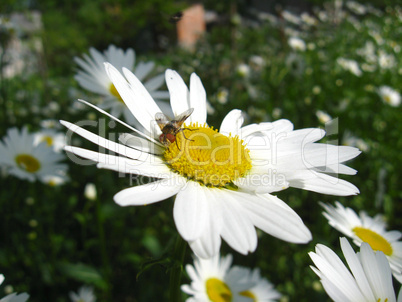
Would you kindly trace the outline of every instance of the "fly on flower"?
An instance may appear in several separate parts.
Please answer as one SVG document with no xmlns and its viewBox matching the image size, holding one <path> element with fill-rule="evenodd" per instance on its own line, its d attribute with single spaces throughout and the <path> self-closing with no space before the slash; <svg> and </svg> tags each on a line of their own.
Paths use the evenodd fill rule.
<svg viewBox="0 0 402 302">
<path fill-rule="evenodd" d="M 162 133 L 159 137 L 160 142 L 164 145 L 167 146 L 176 141 L 176 134 L 183 130 L 181 126 L 184 122 L 193 112 L 195 108 L 190 108 L 177 116 L 175 119 L 170 121 L 162 112 L 156 113 L 155 119 L 162 132 Z"/>
</svg>

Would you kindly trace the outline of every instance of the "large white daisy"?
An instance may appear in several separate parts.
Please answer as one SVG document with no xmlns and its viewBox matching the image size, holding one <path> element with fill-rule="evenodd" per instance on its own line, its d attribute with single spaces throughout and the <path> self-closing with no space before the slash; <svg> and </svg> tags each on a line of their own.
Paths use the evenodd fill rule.
<svg viewBox="0 0 402 302">
<path fill-rule="evenodd" d="M 217 302 L 229 301 L 236 302 L 249 302 L 253 300 L 241 294 L 255 285 L 256 283 L 244 278 L 244 270 L 237 267 L 231 267 L 232 261 L 232 256 L 220 257 L 218 254 L 209 259 L 196 258 L 194 261 L 194 266 L 190 265 L 186 265 L 186 269 L 187 273 L 191 279 L 191 285 L 182 285 L 182 291 L 192 296 L 185 301 L 190 302 L 208 302 L 206 301 Z"/>
<path fill-rule="evenodd" d="M 364 242 L 368 243 L 373 250 L 383 252 L 389 261 L 393 274 L 398 281 L 402 284 L 402 243 L 400 240 L 402 236 L 402 233 L 398 231 L 386 231 L 387 226 L 382 216 L 378 214 L 373 218 L 368 216 L 363 210 L 358 216 L 352 208 L 346 208 L 338 202 L 336 202 L 336 208 L 328 204 L 320 203 L 326 211 L 322 213 L 328 220 L 329 224 L 345 235 L 353 239 L 354 243 L 359 246 Z"/>
<path fill-rule="evenodd" d="M 138 136 L 127 134 L 121 135 L 119 144 L 98 136 L 76 125 L 62 120 L 62 124 L 83 137 L 120 155 L 104 154 L 66 145 L 66 150 L 98 163 L 98 167 L 156 178 L 152 183 L 128 188 L 115 195 L 114 200 L 122 206 L 151 204 L 176 195 L 173 212 L 175 223 L 180 234 L 190 245 L 196 255 L 206 259 L 218 253 L 222 238 L 234 249 L 243 254 L 254 251 L 257 245 L 256 227 L 280 239 L 295 243 L 305 243 L 311 240 L 311 234 L 297 214 L 285 203 L 269 193 L 282 190 L 290 186 L 328 194 L 343 195 L 357 194 L 359 190 L 355 186 L 326 173 L 354 174 L 356 171 L 340 163 L 357 156 L 360 152 L 355 148 L 314 143 L 326 134 L 321 129 L 305 129 L 294 131 L 292 123 L 286 120 L 269 123 L 254 124 L 242 127 L 243 120 L 240 110 L 233 110 L 224 119 L 219 130 L 206 125 L 206 93 L 199 77 L 195 73 L 191 75 L 189 91 L 182 78 L 174 71 L 166 70 L 166 77 L 172 110 L 176 116 L 193 108 L 193 112 L 186 120 L 181 131 L 177 131 L 176 141 L 166 146 L 159 143 L 158 139 L 162 133 L 154 118 L 161 110 L 136 76 L 124 68 L 124 78 L 111 64 L 106 64 L 106 69 L 114 85 L 128 107 L 149 135 L 130 127 Z M 173 141 L 172 134 L 167 132 L 161 138 L 169 137 Z"/>
<path fill-rule="evenodd" d="M 35 142 L 35 135 L 28 133 L 26 126 L 20 131 L 16 128 L 12 128 L 7 131 L 7 134 L 0 143 L 0 164 L 6 168 L 8 173 L 22 179 L 33 181 L 37 179 L 45 183 L 49 184 L 49 178 L 56 177 L 65 178 L 67 167 L 65 164 L 58 163 L 65 158 L 64 154 L 56 153 L 51 146 L 49 146 L 44 142 L 37 144 Z"/>
<path fill-rule="evenodd" d="M 350 272 L 337 255 L 329 248 L 321 244 L 317 244 L 315 252 L 310 252 L 309 255 L 316 266 L 310 268 L 318 275 L 325 290 L 334 302 L 395 302 L 396 298 L 392 282 L 392 277 L 390 267 L 384 254 L 380 251 L 374 252 L 368 243 L 363 243 L 360 249 L 360 253 L 355 253 L 346 238 L 341 238 L 340 241 L 343 254 L 350 269 Z M 402 301 L 401 293 L 397 301 Z"/>
<path fill-rule="evenodd" d="M 118 117 L 123 115 L 125 120 L 129 123 L 134 123 L 136 122 L 110 79 L 107 74 L 104 67 L 104 62 L 109 62 L 119 70 L 122 70 L 123 67 L 133 71 L 136 76 L 139 80 L 144 81 L 144 85 L 155 100 L 169 99 L 169 93 L 166 91 L 159 90 L 164 83 L 164 75 L 162 74 L 153 77 L 149 77 L 155 66 L 154 62 L 140 62 L 134 69 L 135 61 L 135 51 L 131 48 L 125 51 L 113 45 L 111 45 L 102 53 L 93 48 L 89 50 L 90 55 L 84 54 L 83 59 L 76 57 L 73 59 L 82 69 L 76 74 L 75 78 L 82 87 L 90 91 L 101 95 L 105 98 L 103 102 L 99 104 L 101 108 L 110 109 L 110 113 L 114 116 Z M 158 102 L 160 106 L 168 107 L 165 102 Z"/>
</svg>

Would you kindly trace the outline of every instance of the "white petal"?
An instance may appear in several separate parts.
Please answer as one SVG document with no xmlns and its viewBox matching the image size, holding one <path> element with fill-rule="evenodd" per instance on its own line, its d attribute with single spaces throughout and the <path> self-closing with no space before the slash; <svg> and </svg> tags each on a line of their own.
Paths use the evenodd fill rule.
<svg viewBox="0 0 402 302">
<path fill-rule="evenodd" d="M 149 133 L 160 133 L 160 128 L 159 131 L 156 124 L 155 126 L 155 113 L 161 111 L 155 108 L 157 106 L 148 93 L 142 84 L 137 86 L 138 89 L 132 89 L 127 81 L 111 64 L 105 63 L 105 67 L 108 75 L 117 90 L 125 103 L 131 112 L 135 117 L 141 124 Z M 135 75 L 130 75 L 130 80 L 134 81 Z M 143 88 L 138 88 L 141 86 Z"/>
<path fill-rule="evenodd" d="M 234 249 L 240 253 L 244 254 L 255 251 L 257 244 L 257 236 L 255 228 L 248 215 L 245 215 L 243 207 L 241 205 L 244 201 L 243 196 L 240 196 L 235 193 L 228 190 L 215 189 L 222 204 L 222 209 L 225 214 L 223 217 L 223 221 L 224 225 L 221 234 L 222 238 Z"/>
<path fill-rule="evenodd" d="M 163 162 L 158 163 L 159 159 L 149 154 L 148 162 L 139 161 L 133 160 L 123 157 L 100 153 L 76 147 L 66 146 L 64 149 L 67 151 L 79 156 L 90 160 L 98 163 L 98 168 L 104 168 L 113 170 L 125 173 L 142 175 L 150 177 L 163 178 L 169 178 L 175 176 L 170 170 Z M 68 156 L 71 160 L 77 163 L 81 163 L 82 162 L 79 158 Z M 88 164 L 86 161 L 82 164 Z"/>
<path fill-rule="evenodd" d="M 371 300 L 375 301 L 376 300 L 374 296 L 371 288 L 363 268 L 356 254 L 350 245 L 346 238 L 342 237 L 340 240 L 341 244 L 341 248 L 350 269 L 355 278 L 356 282 L 359 287 L 361 292 L 369 302 Z M 371 265 L 375 263 L 370 263 Z"/>
<path fill-rule="evenodd" d="M 72 131 L 92 142 L 100 146 L 130 158 L 135 159 L 139 159 L 144 153 L 140 151 L 125 146 L 106 139 L 88 131 L 74 124 L 70 123 L 66 121 L 60 121 L 60 123 Z"/>
<path fill-rule="evenodd" d="M 225 116 L 225 117 L 222 122 L 221 125 L 219 132 L 225 135 L 227 135 L 231 134 L 232 136 L 239 135 L 240 133 L 240 129 L 244 121 L 241 110 L 235 109 L 231 111 Z"/>
<path fill-rule="evenodd" d="M 240 194 L 238 198 L 242 197 L 244 201 L 242 205 L 253 224 L 265 232 L 273 236 L 286 241 L 296 243 L 306 243 L 312 239 L 312 235 L 299 216 L 289 207 L 282 201 L 276 197 L 268 194 L 260 195 L 255 195 L 237 192 L 237 194 Z"/>
<path fill-rule="evenodd" d="M 195 182 L 190 181 L 183 190 L 179 192 L 176 198 L 174 206 L 174 220 L 179 233 L 185 241 L 193 241 L 200 237 L 204 231 L 206 226 L 209 221 L 209 215 L 208 202 L 204 191 L 209 189 L 204 187 Z"/>
<path fill-rule="evenodd" d="M 175 116 L 179 115 L 190 108 L 189 99 L 189 92 L 187 87 L 183 80 L 177 72 L 173 70 L 167 69 L 165 73 L 165 78 L 168 89 L 169 89 L 171 106 Z"/>
<path fill-rule="evenodd" d="M 137 186 L 122 190 L 114 196 L 114 199 L 117 204 L 121 206 L 128 206 L 133 205 L 133 206 L 150 204 L 164 200 L 178 193 L 184 184 L 170 183 L 166 180 L 160 180 L 154 182 L 143 185 Z"/>
<path fill-rule="evenodd" d="M 165 150 L 162 148 L 140 137 L 132 135 L 133 134 L 124 133 L 119 136 L 119 141 L 123 144 L 140 151 L 159 155 L 163 154 Z"/>
<path fill-rule="evenodd" d="M 194 108 L 194 111 L 190 117 L 190 122 L 197 122 L 202 125 L 202 124 L 206 123 L 207 118 L 206 99 L 206 93 L 203 85 L 199 77 L 194 73 L 192 73 L 190 79 L 190 108 Z"/>
</svg>

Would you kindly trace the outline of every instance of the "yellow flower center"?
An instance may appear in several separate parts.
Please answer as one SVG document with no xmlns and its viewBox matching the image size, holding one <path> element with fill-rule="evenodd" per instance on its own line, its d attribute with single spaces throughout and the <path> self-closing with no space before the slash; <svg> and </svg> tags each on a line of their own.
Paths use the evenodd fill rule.
<svg viewBox="0 0 402 302">
<path fill-rule="evenodd" d="M 247 291 L 243 291 L 239 293 L 242 296 L 250 298 L 254 301 L 252 302 L 256 302 L 257 300 L 256 296 L 251 292 L 248 289 Z"/>
<path fill-rule="evenodd" d="M 109 90 L 112 95 L 116 97 L 116 99 L 124 104 L 124 102 L 117 90 L 113 83 L 111 83 L 110 86 Z"/>
<path fill-rule="evenodd" d="M 353 232 L 364 242 L 368 243 L 374 251 L 382 251 L 385 255 L 390 256 L 392 255 L 393 251 L 391 244 L 383 237 L 377 233 L 369 229 L 361 227 L 355 227 L 354 229 L 353 227 Z"/>
<path fill-rule="evenodd" d="M 37 172 L 40 169 L 41 165 L 39 161 L 34 157 L 32 155 L 26 154 L 20 154 L 15 157 L 15 162 L 17 163 L 18 167 L 26 171 L 26 172 L 33 173 Z"/>
<path fill-rule="evenodd" d="M 53 144 L 53 138 L 50 136 L 44 136 L 41 140 L 41 142 L 45 142 L 47 145 L 48 146 L 52 146 Z"/>
<path fill-rule="evenodd" d="M 220 133 L 216 130 L 206 125 L 191 124 L 188 126 L 184 126 L 176 135 L 176 140 L 170 143 L 163 155 L 164 159 L 171 169 L 176 172 L 187 178 L 198 182 L 206 186 L 221 187 L 233 187 L 233 181 L 238 178 L 243 177 L 251 168 L 251 160 L 249 156 L 249 150 L 245 148 L 242 141 L 238 137 L 226 136 Z"/>
<path fill-rule="evenodd" d="M 228 302 L 232 301 L 232 293 L 230 289 L 227 285 L 227 284 L 220 280 L 216 278 L 211 278 L 206 281 L 206 291 L 210 301 L 215 302 Z"/>
</svg>

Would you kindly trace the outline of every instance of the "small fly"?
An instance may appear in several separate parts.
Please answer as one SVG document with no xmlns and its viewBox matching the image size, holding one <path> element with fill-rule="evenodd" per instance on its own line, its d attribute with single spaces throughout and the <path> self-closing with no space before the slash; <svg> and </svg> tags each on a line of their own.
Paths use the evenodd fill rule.
<svg viewBox="0 0 402 302">
<path fill-rule="evenodd" d="M 178 132 L 183 131 L 183 128 L 180 128 L 186 119 L 191 115 L 195 108 L 191 108 L 176 116 L 174 120 L 169 120 L 164 114 L 160 112 L 155 114 L 155 119 L 162 132 L 162 133 L 159 137 L 160 142 L 164 145 L 167 146 L 176 141 L 177 145 L 176 136 Z M 183 136 L 187 139 L 184 135 Z"/>
</svg>

